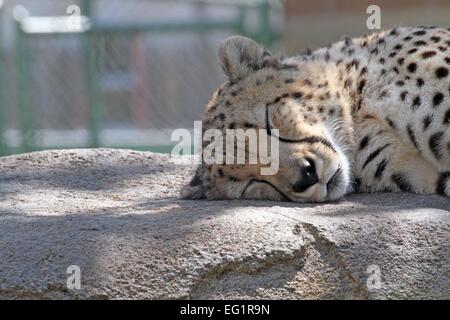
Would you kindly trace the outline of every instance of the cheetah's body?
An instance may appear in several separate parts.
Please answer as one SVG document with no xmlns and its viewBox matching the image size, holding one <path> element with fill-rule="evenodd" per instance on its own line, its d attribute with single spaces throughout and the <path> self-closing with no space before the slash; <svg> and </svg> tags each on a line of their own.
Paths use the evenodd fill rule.
<svg viewBox="0 0 450 320">
<path fill-rule="evenodd" d="M 268 108 L 272 127 L 280 129 L 280 136 L 292 138 L 318 136 L 334 145 L 336 155 L 316 141 L 305 146 L 291 145 L 286 147 L 289 159 L 281 163 L 280 176 L 263 180 L 286 198 L 295 201 L 302 199 L 321 201 L 339 197 L 324 195 L 333 193 L 319 184 L 331 175 L 325 168 L 344 167 L 341 181 L 346 180 L 345 164 L 349 164 L 349 181 L 353 181 L 354 188 L 364 192 L 389 191 L 403 191 L 419 193 L 438 193 L 450 197 L 450 33 L 442 28 L 397 28 L 369 36 L 341 41 L 314 52 L 274 61 L 268 54 L 240 41 L 230 42 L 221 49 L 221 60 L 230 81 L 215 93 L 206 110 L 203 127 L 224 130 L 228 128 L 266 128 L 263 109 Z M 201 184 L 201 194 L 209 198 L 277 198 L 269 189 L 252 185 L 252 179 L 260 180 L 250 166 L 218 166 L 202 165 L 198 171 L 197 184 L 193 183 L 186 191 L 188 197 L 199 197 L 198 189 Z M 292 158 L 315 158 L 312 162 L 322 164 L 321 170 L 316 168 L 319 182 L 298 197 L 282 184 L 294 174 L 291 168 Z"/>
</svg>

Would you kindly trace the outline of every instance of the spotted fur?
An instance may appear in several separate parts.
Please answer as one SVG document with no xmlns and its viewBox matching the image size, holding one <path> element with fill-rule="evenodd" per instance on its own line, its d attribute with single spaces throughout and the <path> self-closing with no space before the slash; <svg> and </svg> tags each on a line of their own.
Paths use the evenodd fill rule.
<svg viewBox="0 0 450 320">
<path fill-rule="evenodd" d="M 219 54 L 222 66 L 228 79 L 213 95 L 205 110 L 203 125 L 204 129 L 214 128 L 223 131 L 230 128 L 280 129 L 277 137 L 280 143 L 280 168 L 277 174 L 263 177 L 259 170 L 263 164 L 225 165 L 200 165 L 192 182 L 182 192 L 185 198 L 231 199 L 244 198 L 299 201 L 326 201 L 338 199 L 349 192 L 407 192 L 450 196 L 450 49 L 450 32 L 446 29 L 431 27 L 409 27 L 392 29 L 380 33 L 353 39 L 347 38 L 328 47 L 282 59 L 275 57 L 263 47 L 244 37 L 234 36 L 222 43 Z"/>
</svg>

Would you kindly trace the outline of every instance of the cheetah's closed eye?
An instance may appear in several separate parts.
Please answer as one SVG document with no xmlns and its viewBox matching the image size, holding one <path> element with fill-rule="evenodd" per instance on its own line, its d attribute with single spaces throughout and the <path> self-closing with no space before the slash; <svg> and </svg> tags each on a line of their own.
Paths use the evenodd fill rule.
<svg viewBox="0 0 450 320">
<path fill-rule="evenodd" d="M 193 180 L 182 191 L 183 198 L 232 199 L 259 199 L 286 200 L 299 202 L 336 200 L 351 191 L 370 192 L 409 192 L 425 194 L 437 193 L 449 197 L 450 192 L 450 32 L 445 29 L 428 27 L 394 29 L 364 37 L 340 41 L 326 48 L 284 59 L 277 59 L 261 46 L 244 37 L 234 36 L 224 41 L 219 51 L 220 62 L 229 80 L 215 92 L 206 108 L 203 121 L 204 129 L 215 128 L 225 133 L 225 129 L 250 128 L 265 129 L 274 128 L 279 130 L 279 170 L 275 175 L 261 176 L 260 164 L 228 165 L 200 165 Z"/>
</svg>

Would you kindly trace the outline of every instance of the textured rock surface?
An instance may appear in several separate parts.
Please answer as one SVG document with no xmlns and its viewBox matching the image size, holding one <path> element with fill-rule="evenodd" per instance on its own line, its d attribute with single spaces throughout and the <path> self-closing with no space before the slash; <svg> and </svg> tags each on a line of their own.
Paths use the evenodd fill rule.
<svg viewBox="0 0 450 320">
<path fill-rule="evenodd" d="M 0 298 L 280 298 L 284 299 L 313 298 L 450 298 L 450 200 L 444 197 L 395 194 L 352 195 L 340 202 L 320 205 L 245 201 L 224 202 L 184 201 L 178 198 L 179 188 L 190 179 L 191 167 L 176 165 L 165 156 L 149 153 L 100 149 L 45 152 L 0 158 Z M 81 266 L 81 290 L 70 290 L 66 288 L 67 268 L 71 265 Z M 369 289 L 366 285 L 371 265 L 381 270 L 381 287 Z"/>
</svg>

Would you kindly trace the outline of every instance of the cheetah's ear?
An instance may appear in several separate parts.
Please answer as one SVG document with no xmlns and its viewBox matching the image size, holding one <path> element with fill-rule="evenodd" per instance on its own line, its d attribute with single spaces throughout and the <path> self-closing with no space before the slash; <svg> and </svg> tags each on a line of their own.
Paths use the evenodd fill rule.
<svg viewBox="0 0 450 320">
<path fill-rule="evenodd" d="M 231 36 L 222 43 L 219 49 L 219 57 L 223 70 L 231 82 L 233 82 L 246 77 L 253 71 L 261 69 L 266 64 L 275 60 L 272 56 L 271 53 L 262 46 L 247 38 L 242 36 Z"/>
<path fill-rule="evenodd" d="M 205 193 L 205 192 L 202 180 L 202 170 L 201 166 L 199 166 L 196 171 L 195 175 L 187 186 L 184 187 L 181 192 L 181 198 L 189 200 L 202 199 L 206 198 Z"/>
</svg>

